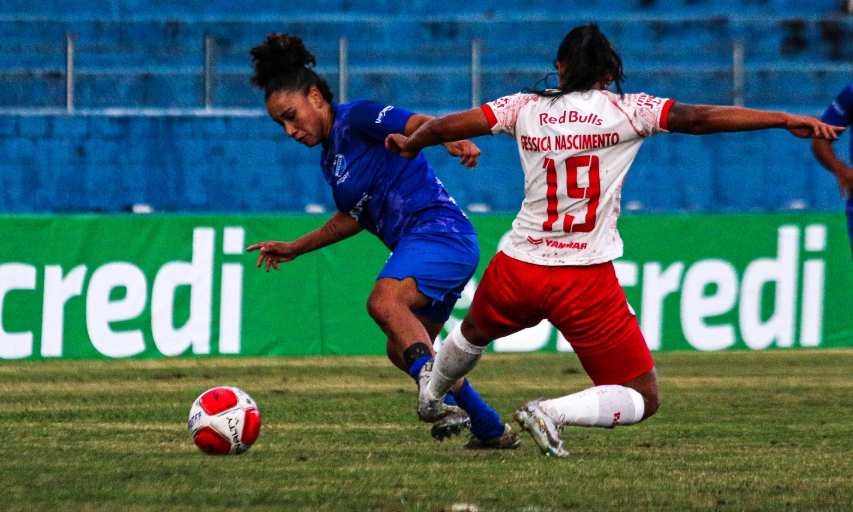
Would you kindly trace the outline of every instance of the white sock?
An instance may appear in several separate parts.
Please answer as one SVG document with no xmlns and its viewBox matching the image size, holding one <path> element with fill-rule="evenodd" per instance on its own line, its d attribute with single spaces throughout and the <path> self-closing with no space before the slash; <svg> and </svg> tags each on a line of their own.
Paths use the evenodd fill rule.
<svg viewBox="0 0 853 512">
<path fill-rule="evenodd" d="M 634 389 L 618 385 L 604 385 L 591 388 L 574 394 L 555 399 L 540 401 L 539 405 L 542 410 L 557 422 L 559 426 L 570 425 L 576 426 L 612 428 L 618 425 L 632 425 L 642 420 L 644 412 L 644 403 L 642 395 Z"/>
<path fill-rule="evenodd" d="M 443 397 L 458 380 L 468 374 L 477 364 L 481 357 L 485 347 L 480 347 L 472 344 L 462 335 L 460 322 L 451 332 L 442 344 L 435 357 L 430 380 L 427 391 L 434 398 Z"/>
</svg>

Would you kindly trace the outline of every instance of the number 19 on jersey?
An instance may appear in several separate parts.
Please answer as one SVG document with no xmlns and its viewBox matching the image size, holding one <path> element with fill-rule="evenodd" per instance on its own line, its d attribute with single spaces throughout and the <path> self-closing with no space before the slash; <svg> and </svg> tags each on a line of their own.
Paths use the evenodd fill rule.
<svg viewBox="0 0 853 512">
<path fill-rule="evenodd" d="M 574 225 L 576 216 L 566 213 L 562 225 L 562 231 L 569 233 L 587 233 L 594 230 L 596 222 L 596 215 L 601 192 L 599 156 L 591 155 L 580 155 L 568 158 L 559 166 L 554 159 L 546 158 L 542 167 L 546 170 L 547 196 L 547 219 L 543 224 L 543 231 L 554 231 L 554 225 L 558 220 L 558 212 L 559 198 L 557 194 L 558 182 L 558 167 L 565 167 L 567 195 L 569 199 L 584 199 L 588 200 L 583 222 Z M 578 176 L 587 169 L 590 184 L 584 188 L 578 187 Z M 573 211 L 577 208 L 579 201 L 571 201 L 565 210 Z"/>
</svg>

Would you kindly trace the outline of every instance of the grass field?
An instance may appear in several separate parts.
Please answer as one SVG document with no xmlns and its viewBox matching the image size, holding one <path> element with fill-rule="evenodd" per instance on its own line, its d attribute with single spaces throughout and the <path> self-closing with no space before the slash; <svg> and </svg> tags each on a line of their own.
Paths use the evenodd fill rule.
<svg viewBox="0 0 853 512">
<path fill-rule="evenodd" d="M 563 459 L 543 458 L 525 434 L 523 447 L 510 453 L 461 450 L 465 437 L 439 443 L 430 438 L 427 425 L 416 422 L 414 384 L 382 358 L 296 358 L 0 363 L 0 386 L 4 400 L 0 420 L 6 441 L 0 448 L 0 491 L 4 510 L 253 510 L 442 511 L 460 504 L 474 504 L 481 511 L 646 510 L 851 510 L 853 505 L 852 351 L 788 351 L 757 353 L 657 353 L 663 407 L 645 424 L 621 429 L 565 429 L 564 438 L 573 456 Z M 525 400 L 566 394 L 590 385 L 574 356 L 562 354 L 487 355 L 470 378 L 505 419 Z M 242 387 L 258 401 L 264 422 L 259 440 L 247 454 L 237 457 L 207 457 L 194 447 L 185 429 L 189 406 L 204 389 L 222 384 Z"/>
</svg>

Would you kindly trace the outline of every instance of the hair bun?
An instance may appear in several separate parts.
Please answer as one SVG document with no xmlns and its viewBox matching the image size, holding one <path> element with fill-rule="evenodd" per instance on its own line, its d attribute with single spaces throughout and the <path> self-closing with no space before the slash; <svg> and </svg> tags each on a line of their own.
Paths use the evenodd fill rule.
<svg viewBox="0 0 853 512">
<path fill-rule="evenodd" d="M 265 88 L 274 77 L 290 73 L 309 66 L 316 66 L 316 59 L 306 48 L 301 37 L 274 33 L 269 35 L 263 43 L 251 49 L 252 60 L 255 72 L 251 82 L 261 88 Z"/>
</svg>

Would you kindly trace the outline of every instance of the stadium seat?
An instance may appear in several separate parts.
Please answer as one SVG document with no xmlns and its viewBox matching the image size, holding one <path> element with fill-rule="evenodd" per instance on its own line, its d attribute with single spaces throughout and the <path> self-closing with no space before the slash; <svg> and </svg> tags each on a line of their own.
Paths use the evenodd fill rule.
<svg viewBox="0 0 853 512">
<path fill-rule="evenodd" d="M 248 15 L 244 4 L 223 1 L 59 0 L 7 0 L 0 9 L 0 140 L 3 155 L 1 211 L 118 211 L 137 201 L 175 211 L 302 211 L 310 203 L 332 208 L 331 198 L 317 168 L 317 152 L 294 144 L 265 116 L 262 92 L 251 86 L 249 50 L 271 32 L 300 34 L 317 59 L 318 68 L 339 100 L 339 37 L 348 38 L 347 99 L 370 98 L 431 115 L 472 106 L 471 47 L 473 39 L 481 41 L 481 102 L 534 87 L 552 70 L 555 45 L 573 24 L 597 21 L 625 59 L 625 92 L 641 91 L 690 103 L 730 104 L 734 101 L 732 59 L 734 40 L 745 41 L 746 105 L 819 115 L 850 77 L 848 62 L 853 58 L 853 20 L 836 15 L 836 0 L 631 0 L 618 6 L 602 0 L 578 0 L 570 17 L 554 17 L 550 2 L 527 0 L 510 8 L 496 0 L 462 4 L 421 0 L 400 4 L 369 0 L 270 1 L 254 6 Z M 722 138 L 658 137 L 648 141 L 629 178 L 625 201 L 644 211 L 711 211 L 782 210 L 805 202 L 808 208 L 836 209 L 834 190 L 819 190 L 830 179 L 809 154 L 783 137 L 745 134 Z M 478 140 L 484 149 L 479 171 L 469 172 L 438 150 L 433 158 L 437 172 L 461 205 L 480 204 L 499 211 L 515 211 L 521 198 L 521 173 L 514 145 L 508 138 Z M 75 34 L 74 104 L 79 115 L 60 114 L 66 103 L 66 37 Z M 213 78 L 207 97 L 217 109 L 247 109 L 251 112 L 198 114 L 205 105 L 204 40 L 212 36 Z M 131 116 L 99 112 L 104 108 L 154 109 Z M 742 173 L 746 159 L 763 161 L 757 173 Z M 45 113 L 20 113 L 19 108 L 53 109 Z M 164 109 L 178 109 L 191 115 L 168 114 Z M 766 181 L 771 177 L 779 181 L 771 190 Z M 68 187 L 84 192 L 75 198 Z M 791 164 L 781 170 L 776 161 Z"/>
</svg>

